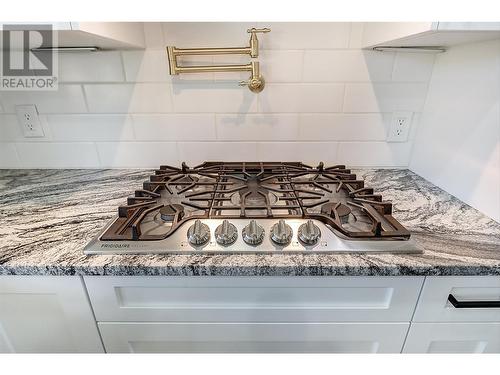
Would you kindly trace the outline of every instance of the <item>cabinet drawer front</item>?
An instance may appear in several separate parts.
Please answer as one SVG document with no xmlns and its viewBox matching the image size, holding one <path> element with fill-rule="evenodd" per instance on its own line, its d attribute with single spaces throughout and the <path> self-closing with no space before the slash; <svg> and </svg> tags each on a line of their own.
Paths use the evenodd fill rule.
<svg viewBox="0 0 500 375">
<path fill-rule="evenodd" d="M 426 278 L 413 320 L 419 322 L 456 322 L 460 321 L 465 322 L 500 322 L 500 307 L 496 307 L 500 302 L 500 277 L 493 276 L 473 277 L 428 277 Z M 459 303 L 455 307 L 450 300 L 454 300 Z"/>
<path fill-rule="evenodd" d="M 287 352 L 336 353 L 372 353 L 376 352 L 397 353 L 401 352 L 409 323 L 268 323 L 99 323 L 99 328 L 107 353 L 135 352 L 142 353 L 226 353 L 230 352 L 271 353 Z"/>
<path fill-rule="evenodd" d="M 51 353 L 102 352 L 103 348 L 82 279 L 78 276 L 0 276 L 0 353 L 7 352 L 30 353 Z"/>
<path fill-rule="evenodd" d="M 423 279 L 408 277 L 401 278 L 385 277 L 204 277 L 84 277 L 97 321 L 159 321 L 187 322 L 208 321 L 231 322 L 270 322 L 274 321 L 287 322 L 333 321 L 409 321 L 415 306 Z"/>
<path fill-rule="evenodd" d="M 412 323 L 404 347 L 404 352 L 409 353 L 500 353 L 500 323 Z"/>
</svg>

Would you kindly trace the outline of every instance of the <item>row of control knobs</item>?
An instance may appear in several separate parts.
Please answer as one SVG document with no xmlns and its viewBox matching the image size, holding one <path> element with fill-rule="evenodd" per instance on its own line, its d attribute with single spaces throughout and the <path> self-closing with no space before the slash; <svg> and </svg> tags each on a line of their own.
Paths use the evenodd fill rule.
<svg viewBox="0 0 500 375">
<path fill-rule="evenodd" d="M 194 224 L 189 227 L 187 235 L 189 242 L 195 246 L 201 246 L 207 243 L 210 239 L 210 230 L 208 226 L 197 219 Z M 215 229 L 215 236 L 217 243 L 224 246 L 228 246 L 234 243 L 238 237 L 238 229 L 226 219 Z M 242 237 L 245 243 L 255 246 L 261 244 L 264 239 L 265 231 L 263 227 L 256 222 L 256 220 L 251 220 L 249 224 L 244 227 L 242 231 Z M 279 245 L 286 245 L 291 241 L 293 233 L 292 228 L 283 220 L 279 220 L 271 229 L 270 237 L 273 242 Z M 298 228 L 298 237 L 300 241 L 307 245 L 314 245 L 319 240 L 321 233 L 319 227 L 311 220 L 309 220 Z"/>
</svg>

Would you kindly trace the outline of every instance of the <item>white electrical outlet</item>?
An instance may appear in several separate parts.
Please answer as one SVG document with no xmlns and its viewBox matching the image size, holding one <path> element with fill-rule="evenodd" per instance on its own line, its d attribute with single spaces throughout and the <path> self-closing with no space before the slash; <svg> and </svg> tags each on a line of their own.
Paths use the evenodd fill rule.
<svg viewBox="0 0 500 375">
<path fill-rule="evenodd" d="M 388 142 L 406 142 L 408 139 L 412 118 L 413 112 L 393 112 L 392 118 L 388 136 L 387 139 Z"/>
<path fill-rule="evenodd" d="M 35 105 L 20 105 L 16 107 L 16 111 L 19 123 L 23 131 L 24 137 L 44 137 L 43 129 L 39 117 L 38 112 Z"/>
</svg>

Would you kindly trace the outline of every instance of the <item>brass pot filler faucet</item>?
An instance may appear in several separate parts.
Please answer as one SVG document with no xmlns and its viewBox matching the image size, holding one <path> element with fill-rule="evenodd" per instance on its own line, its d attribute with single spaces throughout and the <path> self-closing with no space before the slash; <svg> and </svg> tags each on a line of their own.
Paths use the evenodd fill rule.
<svg viewBox="0 0 500 375">
<path fill-rule="evenodd" d="M 271 31 L 269 28 L 251 28 L 246 31 L 251 34 L 248 47 L 209 48 L 189 48 L 183 49 L 172 46 L 167 46 L 167 51 L 169 63 L 169 71 L 171 75 L 177 75 L 181 73 L 219 72 L 230 72 L 247 71 L 251 72 L 251 77 L 246 81 L 239 81 L 241 86 L 248 86 L 251 91 L 255 93 L 259 93 L 264 89 L 265 81 L 261 75 L 258 61 L 252 61 L 247 64 L 217 65 L 183 66 L 179 66 L 177 62 L 177 56 L 186 55 L 213 55 L 236 54 L 250 55 L 251 59 L 259 56 L 259 43 L 256 33 L 267 33 Z"/>
</svg>

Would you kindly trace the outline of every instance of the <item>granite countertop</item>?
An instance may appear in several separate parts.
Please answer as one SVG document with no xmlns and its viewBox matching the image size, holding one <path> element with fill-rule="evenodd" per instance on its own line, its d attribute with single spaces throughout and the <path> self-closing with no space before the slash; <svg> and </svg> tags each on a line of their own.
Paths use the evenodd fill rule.
<svg viewBox="0 0 500 375">
<path fill-rule="evenodd" d="M 412 236 L 425 250 L 423 254 L 230 254 L 213 255 L 203 254 L 169 255 L 83 255 L 83 248 L 116 213 L 117 207 L 125 202 L 126 197 L 142 186 L 142 182 L 151 174 L 151 170 L 0 170 L 0 274 L 7 275 L 210 275 L 314 276 L 341 275 L 500 275 L 500 224 L 487 217 L 409 170 L 358 170 L 354 171 L 387 200 L 392 200 L 394 204 L 393 216 L 412 232 Z"/>
</svg>

